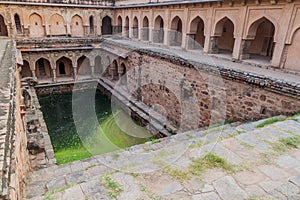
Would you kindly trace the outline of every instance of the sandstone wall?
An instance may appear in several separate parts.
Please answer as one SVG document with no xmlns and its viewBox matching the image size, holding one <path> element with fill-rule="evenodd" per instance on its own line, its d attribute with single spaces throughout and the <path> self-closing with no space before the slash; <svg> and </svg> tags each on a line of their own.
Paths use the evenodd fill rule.
<svg viewBox="0 0 300 200">
<path fill-rule="evenodd" d="M 218 68 L 217 66 L 210 66 L 198 63 L 190 63 L 184 60 L 174 57 L 142 50 L 144 51 L 133 52 L 128 58 L 127 77 L 128 87 L 131 93 L 135 95 L 141 101 L 165 115 L 172 124 L 183 129 L 203 127 L 207 126 L 211 123 L 218 123 L 226 121 L 250 121 L 282 114 L 289 115 L 300 109 L 300 100 L 299 85 L 287 83 L 260 77 L 253 74 L 227 69 Z"/>
<path fill-rule="evenodd" d="M 23 101 L 20 86 L 19 70 L 16 66 L 16 46 L 14 42 L 2 40 L 0 45 L 1 49 L 0 57 L 1 63 L 0 72 L 0 103 L 1 107 L 0 112 L 0 126 L 1 134 L 0 139 L 1 143 L 0 154 L 0 166 L 1 170 L 0 179 L 0 199 L 22 199 L 22 191 L 25 181 L 26 175 L 30 168 L 27 147 L 26 128 L 23 119 Z"/>
</svg>

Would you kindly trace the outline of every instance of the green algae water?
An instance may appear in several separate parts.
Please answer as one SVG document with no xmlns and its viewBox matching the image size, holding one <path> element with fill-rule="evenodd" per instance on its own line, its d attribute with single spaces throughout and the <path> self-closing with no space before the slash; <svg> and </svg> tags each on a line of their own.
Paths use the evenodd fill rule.
<svg viewBox="0 0 300 200">
<path fill-rule="evenodd" d="M 81 92 L 83 96 L 89 92 L 95 92 L 95 105 L 94 107 L 98 123 L 93 123 L 88 114 L 83 116 L 81 120 L 80 126 L 76 128 L 73 117 L 72 108 L 72 93 L 58 94 L 54 94 L 46 96 L 40 96 L 39 100 L 43 114 L 48 130 L 54 150 L 56 159 L 58 164 L 63 164 L 74 161 L 90 157 L 94 154 L 100 154 L 112 151 L 120 148 L 124 148 L 143 143 L 147 141 L 151 138 L 151 134 L 141 127 L 137 126 L 133 129 L 132 121 L 130 117 L 121 110 L 117 110 L 116 112 L 112 112 L 111 101 L 99 91 L 86 90 Z M 84 110 L 89 103 L 88 101 L 86 104 L 82 103 L 78 105 Z M 84 137 L 78 133 L 78 128 L 84 130 Z M 142 137 L 133 137 L 137 135 Z"/>
</svg>

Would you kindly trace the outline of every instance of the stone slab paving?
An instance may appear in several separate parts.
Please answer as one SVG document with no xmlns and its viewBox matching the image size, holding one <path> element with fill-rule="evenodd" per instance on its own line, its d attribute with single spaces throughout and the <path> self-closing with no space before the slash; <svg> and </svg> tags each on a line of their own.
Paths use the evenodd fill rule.
<svg viewBox="0 0 300 200">
<path fill-rule="evenodd" d="M 255 126 L 264 121 L 250 123 L 236 127 L 226 125 L 222 131 L 236 134 L 227 134 L 225 138 L 218 139 L 207 137 L 204 132 L 215 135 L 221 130 L 215 128 L 209 131 L 201 131 L 194 133 L 185 133 L 165 138 L 154 144 L 150 142 L 114 152 L 96 156 L 83 160 L 60 166 L 55 166 L 32 172 L 29 178 L 24 199 L 74 199 L 78 200 L 93 199 L 118 199 L 122 200 L 145 199 L 182 199 L 193 200 L 202 199 L 206 200 L 261 199 L 300 199 L 300 148 L 287 147 L 280 142 L 280 138 L 289 138 L 298 136 L 294 131 L 299 129 L 300 125 L 299 118 L 289 120 L 268 125 L 262 128 L 255 128 Z M 230 170 L 207 165 L 202 163 L 199 168 L 198 162 L 203 162 L 208 154 L 221 158 L 230 166 Z M 284 151 L 279 151 L 273 147 L 280 144 Z M 291 127 L 287 131 L 286 127 Z"/>
</svg>

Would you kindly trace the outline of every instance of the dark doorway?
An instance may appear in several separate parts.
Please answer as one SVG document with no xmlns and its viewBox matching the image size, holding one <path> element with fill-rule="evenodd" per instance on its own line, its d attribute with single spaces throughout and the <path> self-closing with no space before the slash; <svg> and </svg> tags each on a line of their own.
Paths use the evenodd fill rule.
<svg viewBox="0 0 300 200">
<path fill-rule="evenodd" d="M 65 75 L 66 74 L 65 67 L 64 63 L 62 62 L 60 62 L 59 65 L 59 72 L 61 75 Z"/>
<path fill-rule="evenodd" d="M 103 18 L 102 21 L 102 35 L 111 35 L 112 33 L 112 25 L 111 18 L 107 16 Z"/>
</svg>

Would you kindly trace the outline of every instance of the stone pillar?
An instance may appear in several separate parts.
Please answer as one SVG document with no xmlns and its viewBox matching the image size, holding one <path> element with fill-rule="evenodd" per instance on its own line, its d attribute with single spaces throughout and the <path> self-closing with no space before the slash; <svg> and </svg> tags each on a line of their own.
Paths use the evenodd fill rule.
<svg viewBox="0 0 300 200">
<path fill-rule="evenodd" d="M 54 69 L 52 69 L 53 77 L 53 82 L 56 82 L 57 80 L 56 74 L 56 70 Z"/>
<path fill-rule="evenodd" d="M 169 37 L 168 30 L 170 30 L 169 25 L 170 18 L 170 14 L 171 14 L 169 9 L 166 9 L 165 12 L 165 16 L 166 16 L 164 20 L 164 39 L 163 43 L 167 46 L 169 46 Z"/>
<path fill-rule="evenodd" d="M 250 55 L 247 51 L 249 47 L 250 46 L 252 41 L 251 40 L 247 40 L 246 39 L 242 40 L 242 45 L 240 57 L 239 59 L 241 60 L 245 59 L 249 59 L 250 57 Z"/>
<path fill-rule="evenodd" d="M 71 27 L 69 23 L 67 23 L 66 26 L 66 32 L 67 36 L 71 36 Z"/>
<path fill-rule="evenodd" d="M 210 42 L 210 46 L 211 44 L 209 51 L 209 53 L 217 54 L 219 51 L 218 47 L 218 43 L 219 37 L 217 36 L 213 36 L 209 39 L 211 39 Z"/>
<path fill-rule="evenodd" d="M 77 75 L 77 67 L 73 67 L 74 78 L 76 81 Z"/>
<path fill-rule="evenodd" d="M 94 75 L 95 65 L 91 65 L 91 76 L 94 77 Z"/>
<path fill-rule="evenodd" d="M 182 20 L 182 26 L 181 47 L 183 49 L 187 49 L 187 32 L 189 24 L 188 25 L 189 21 L 188 23 L 189 19 L 188 8 L 185 8 L 184 11 L 184 16 Z"/>
<path fill-rule="evenodd" d="M 35 70 L 31 70 L 32 74 L 33 79 L 34 78 L 38 78 L 36 76 Z"/>
<path fill-rule="evenodd" d="M 289 28 L 290 23 L 286 23 L 287 21 L 290 22 L 292 18 L 294 15 L 293 14 L 294 4 L 288 3 L 284 5 L 284 8 L 282 12 L 282 15 L 279 20 L 279 23 L 277 23 L 281 26 L 275 27 L 275 29 L 277 28 L 280 30 L 276 31 L 275 30 L 274 39 L 274 49 L 272 58 L 271 63 L 271 65 L 275 67 L 279 67 L 282 61 L 283 57 L 284 50 L 286 43 L 285 45 L 286 38 L 288 34 Z"/>
<path fill-rule="evenodd" d="M 169 46 L 169 33 L 167 28 L 164 28 L 164 35 L 163 44 L 167 46 Z"/>
<path fill-rule="evenodd" d="M 45 26 L 45 30 L 46 36 L 51 36 L 50 29 L 50 25 L 46 23 Z"/>
<path fill-rule="evenodd" d="M 207 16 L 205 22 L 206 20 L 206 25 L 204 29 L 204 34 L 205 38 L 203 50 L 204 52 L 208 53 L 210 52 L 211 44 L 211 37 L 213 30 L 211 29 L 215 28 L 213 26 L 213 18 L 214 12 L 215 10 L 211 8 L 207 10 Z"/>
</svg>

